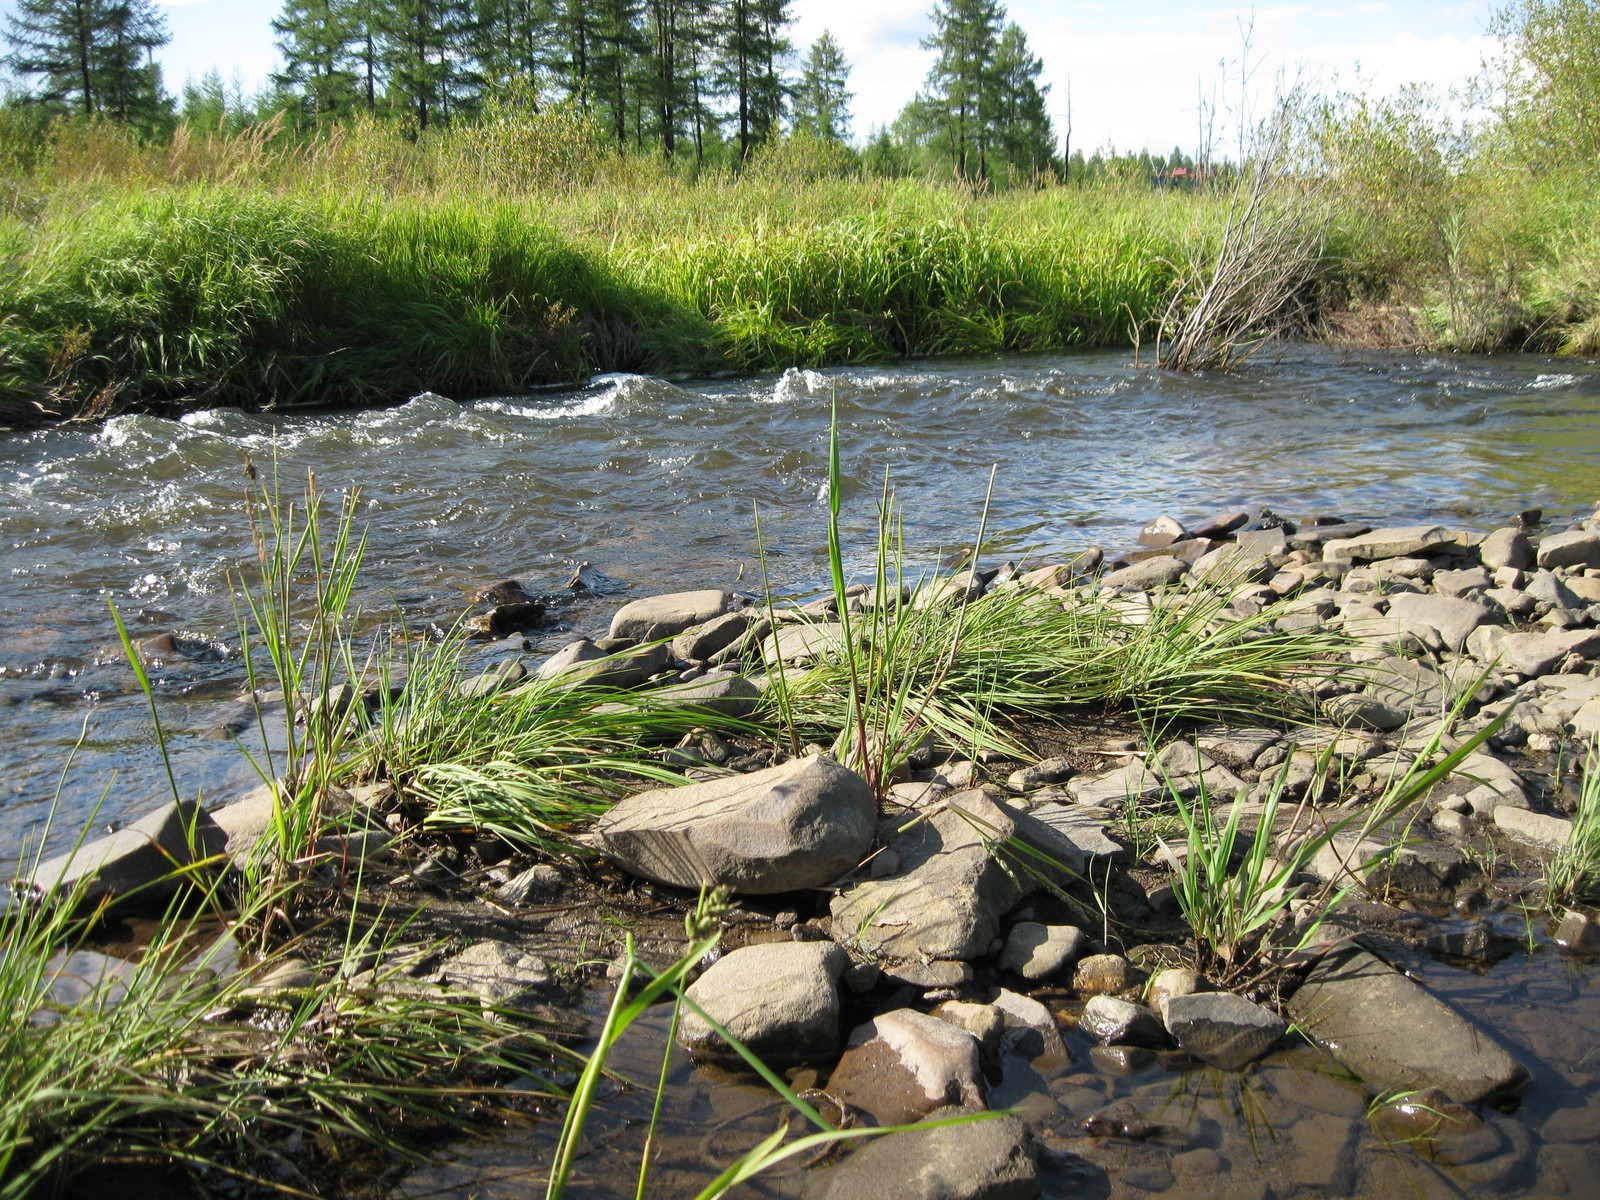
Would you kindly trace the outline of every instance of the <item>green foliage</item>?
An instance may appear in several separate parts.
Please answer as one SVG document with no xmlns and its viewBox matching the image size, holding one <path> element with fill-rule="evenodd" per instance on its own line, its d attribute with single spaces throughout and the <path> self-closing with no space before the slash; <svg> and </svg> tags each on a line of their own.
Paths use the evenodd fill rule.
<svg viewBox="0 0 1600 1200">
<path fill-rule="evenodd" d="M 1569 840 L 1549 863 L 1546 875 L 1546 902 L 1551 905 L 1580 900 L 1592 902 L 1600 892 L 1600 756 L 1591 750 L 1582 764 L 1577 807 L 1573 816 L 1573 826 Z"/>
<path fill-rule="evenodd" d="M 847 88 L 850 68 L 831 32 L 825 30 L 808 49 L 793 100 L 793 127 L 795 132 L 826 141 L 846 141 L 850 136 L 851 117 L 849 105 L 853 95 Z"/>
<path fill-rule="evenodd" d="M 4 38 L 11 51 L 3 61 L 18 77 L 32 84 L 31 96 L 48 109 L 86 117 L 103 116 L 126 122 L 146 133 L 159 129 L 169 116 L 169 102 L 162 92 L 160 73 L 150 53 L 170 40 L 164 17 L 151 0 L 17 0 L 14 13 L 7 17 Z"/>
</svg>

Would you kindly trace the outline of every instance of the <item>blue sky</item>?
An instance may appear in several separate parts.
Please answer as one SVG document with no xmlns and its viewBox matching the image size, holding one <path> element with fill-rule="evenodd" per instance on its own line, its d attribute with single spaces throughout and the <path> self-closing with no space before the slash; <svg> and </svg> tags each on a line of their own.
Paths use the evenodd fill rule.
<svg viewBox="0 0 1600 1200">
<path fill-rule="evenodd" d="M 1409 82 L 1427 82 L 1445 90 L 1469 78 L 1495 47 L 1485 34 L 1492 0 L 1402 0 L 1273 5 L 1254 8 L 1168 0 L 1114 3 L 1085 0 L 1014 0 L 1008 8 L 1044 62 L 1053 114 L 1064 114 L 1070 80 L 1075 147 L 1169 150 L 1175 143 L 1191 150 L 1197 138 L 1197 96 L 1236 76 L 1244 25 L 1252 21 L 1257 85 L 1269 90 L 1280 73 L 1322 84 L 1392 91 Z M 833 30 L 851 61 L 857 132 L 891 120 L 925 77 L 929 56 L 917 43 L 929 32 L 928 0 L 792 0 L 795 41 L 802 47 L 825 28 Z M 280 0 L 163 0 L 174 38 L 162 57 L 170 88 L 214 65 L 252 85 L 262 82 L 277 61 L 269 22 L 280 8 Z"/>
</svg>

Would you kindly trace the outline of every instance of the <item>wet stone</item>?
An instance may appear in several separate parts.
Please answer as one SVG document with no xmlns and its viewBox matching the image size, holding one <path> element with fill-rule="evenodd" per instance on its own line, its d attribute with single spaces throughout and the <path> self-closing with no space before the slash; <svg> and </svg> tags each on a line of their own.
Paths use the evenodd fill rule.
<svg viewBox="0 0 1600 1200">
<path fill-rule="evenodd" d="M 1175 997 L 1168 1001 L 1165 1014 L 1168 1032 L 1186 1051 L 1208 1063 L 1226 1070 L 1238 1070 L 1266 1053 L 1286 1032 L 1287 1024 L 1273 1012 L 1243 997 L 1225 992 L 1211 992 Z"/>
<path fill-rule="evenodd" d="M 1086 934 L 1075 926 L 1054 926 L 1025 921 L 1016 923 L 1010 930 L 998 963 L 1001 970 L 1012 971 L 1028 981 L 1041 981 L 1050 977 L 1077 958 L 1086 943 Z"/>
<path fill-rule="evenodd" d="M 1175 1181 L 1172 1171 L 1160 1166 L 1148 1166 L 1134 1168 L 1120 1173 L 1119 1178 L 1126 1185 L 1148 1192 L 1163 1192 L 1172 1187 Z"/>
<path fill-rule="evenodd" d="M 1072 986 L 1078 994 L 1088 996 L 1119 993 L 1133 986 L 1142 979 L 1143 973 L 1125 958 L 1114 954 L 1100 954 L 1086 957 L 1080 960 L 1074 972 Z"/>
<path fill-rule="evenodd" d="M 1086 1004 L 1079 1019 L 1079 1026 L 1092 1037 L 1105 1044 L 1159 1045 L 1165 1041 L 1165 1031 L 1158 1016 L 1146 1006 L 1104 995 L 1095 995 Z"/>
</svg>

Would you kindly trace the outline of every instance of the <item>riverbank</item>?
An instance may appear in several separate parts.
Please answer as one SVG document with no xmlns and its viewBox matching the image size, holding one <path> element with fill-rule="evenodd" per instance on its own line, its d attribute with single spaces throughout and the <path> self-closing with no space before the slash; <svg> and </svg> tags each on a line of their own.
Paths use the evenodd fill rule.
<svg viewBox="0 0 1600 1200">
<path fill-rule="evenodd" d="M 410 143 L 370 131 L 274 151 L 247 138 L 187 142 L 165 154 L 92 127 L 58 134 L 55 154 L 18 173 L 0 227 L 0 421 L 28 422 L 121 412 L 391 403 L 427 390 L 460 397 L 512 394 L 610 371 L 699 376 L 804 366 L 1106 346 L 1154 348 L 1164 318 L 1182 316 L 1226 233 L 1231 191 L 1161 192 L 1113 183 L 984 194 L 934 181 L 810 175 L 801 163 L 688 182 L 646 162 L 600 156 L 561 173 L 504 179 L 488 142 Z M 1313 203 L 1287 182 L 1270 203 L 1288 213 L 1310 204 L 1310 255 L 1269 307 L 1293 314 L 1292 329 L 1341 344 L 1422 349 L 1592 351 L 1596 242 L 1592 180 L 1571 174 L 1515 172 L 1483 162 L 1452 176 L 1391 163 L 1388 175 L 1354 153 L 1326 166 Z"/>
<path fill-rule="evenodd" d="M 1582 1180 L 1592 1139 L 1555 1132 L 1582 1120 L 1586 1067 L 1553 1038 L 1515 1055 L 1391 968 L 1431 957 L 1480 969 L 1543 940 L 1542 917 L 1585 889 L 1594 867 L 1594 784 L 1573 769 L 1596 729 L 1600 532 L 1542 526 L 1537 513 L 1492 533 L 1256 519 L 1242 512 L 1189 528 L 1163 517 L 1120 553 L 1012 569 L 995 564 L 929 583 L 908 603 L 881 577 L 803 607 L 745 602 L 719 587 L 633 601 L 611 612 L 605 629 L 541 664 L 505 660 L 471 680 L 448 658 L 441 673 L 307 710 L 373 730 L 346 798 L 330 805 L 341 861 L 364 857 L 367 885 L 401 899 L 442 891 L 445 911 L 495 913 L 496 939 L 443 928 L 446 952 L 367 961 L 353 987 L 439 988 L 466 951 L 493 965 L 482 986 L 539 994 L 598 972 L 618 943 L 564 971 L 551 960 L 570 906 L 595 907 L 606 890 L 678 908 L 701 882 L 732 885 L 724 954 L 688 993 L 735 1034 L 773 1056 L 804 1051 L 827 1096 L 884 1123 L 912 1119 L 953 1099 L 969 1108 L 1020 1106 L 1003 1139 L 953 1132 L 947 1161 L 974 1171 L 1002 1170 L 1025 1195 L 1074 1177 L 1149 1192 L 1228 1169 L 1239 1182 L 1401 1195 L 1422 1180 L 1470 1194 L 1526 1184 L 1542 1195 Z M 647 741 L 649 768 L 688 782 L 661 794 L 629 784 L 576 857 L 506 857 L 507 845 L 586 823 L 579 811 L 445 788 L 396 754 L 403 736 L 437 746 L 443 721 L 480 731 L 479 709 L 513 740 L 556 707 L 558 742 L 597 718 Z M 1288 1180 L 1248 1161 L 1252 1125 L 1178 1126 L 1150 1100 L 1211 1068 L 1249 1080 L 1357 1078 L 1296 1115 Z M 273 811 L 261 798 L 211 813 L 229 856 L 245 853 Z M 555 611 L 505 586 L 482 602 L 487 631 Z M 905 1091 L 894 1064 L 910 1044 L 929 1049 L 949 1088 Z M 1374 988 L 1408 1015 L 1392 1029 L 1318 1027 L 1371 1007 Z M 835 1196 L 905 1136 L 898 1133 L 817 1184 Z M 1554 935 L 1581 958 L 1597 936 L 1581 908 Z M 1279 1008 L 1340 1064 L 1334 1067 L 1275 1023 Z M 568 789 L 615 779 L 568 757 Z M 1515 1098 L 1544 1122 L 1537 1135 L 1495 1106 Z M 686 1020 L 681 1037 L 702 1052 L 717 1052 L 716 1036 Z M 1138 1080 L 1142 1101 L 1108 1103 L 1115 1078 Z M 1075 1067 L 1064 1060 L 1086 1038 L 1100 1047 Z M 1273 1109 L 1298 1104 L 1275 1083 Z M 1245 831 L 1230 848 L 1225 813 Z"/>
</svg>

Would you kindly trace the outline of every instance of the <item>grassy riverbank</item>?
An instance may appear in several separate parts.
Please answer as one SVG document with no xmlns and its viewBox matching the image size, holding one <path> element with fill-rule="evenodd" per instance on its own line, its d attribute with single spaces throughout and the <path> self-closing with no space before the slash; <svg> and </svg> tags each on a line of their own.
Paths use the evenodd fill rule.
<svg viewBox="0 0 1600 1200">
<path fill-rule="evenodd" d="M 1232 191 L 1162 192 L 1139 179 L 986 194 L 934 180 L 863 177 L 815 147 L 780 146 L 742 173 L 686 177 L 655 161 L 602 151 L 561 114 L 461 127 L 417 143 L 376 124 L 295 137 L 268 128 L 147 145 L 108 125 L 30 127 L 14 112 L 0 133 L 0 420 L 106 413 L 128 408 L 384 403 L 430 388 L 456 397 L 513 391 L 606 370 L 704 374 L 859 361 L 1151 343 L 1174 299 L 1186 306 L 1227 228 Z M 1286 299 L 1308 336 L 1453 350 L 1540 349 L 1590 353 L 1600 344 L 1600 230 L 1592 180 L 1580 172 L 1445 156 L 1445 134 L 1412 115 L 1396 130 L 1342 112 L 1303 137 L 1316 173 L 1297 166 L 1270 201 L 1289 209 L 1316 191 L 1316 220 L 1299 222 L 1294 237 L 1315 240 L 1314 267 Z"/>
</svg>

